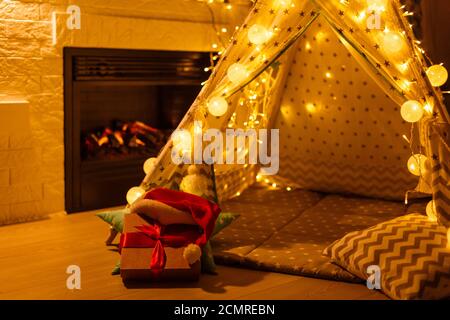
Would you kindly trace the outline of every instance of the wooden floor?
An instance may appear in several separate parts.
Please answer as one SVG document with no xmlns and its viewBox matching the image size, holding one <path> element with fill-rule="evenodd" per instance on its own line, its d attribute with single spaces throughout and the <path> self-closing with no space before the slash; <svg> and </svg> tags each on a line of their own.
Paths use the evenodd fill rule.
<svg viewBox="0 0 450 320">
<path fill-rule="evenodd" d="M 352 284 L 242 269 L 219 266 L 217 276 L 203 275 L 198 283 L 182 284 L 149 285 L 136 288 L 125 288 L 119 276 L 111 276 L 110 271 L 119 258 L 119 254 L 103 244 L 109 230 L 107 225 L 95 216 L 93 212 L 77 214 L 60 215 L 41 221 L 0 227 L 0 299 L 387 299 L 378 292 L 367 289 L 364 285 Z M 78 265 L 81 269 L 81 290 L 69 290 L 66 286 L 66 268 L 70 265 Z"/>
</svg>

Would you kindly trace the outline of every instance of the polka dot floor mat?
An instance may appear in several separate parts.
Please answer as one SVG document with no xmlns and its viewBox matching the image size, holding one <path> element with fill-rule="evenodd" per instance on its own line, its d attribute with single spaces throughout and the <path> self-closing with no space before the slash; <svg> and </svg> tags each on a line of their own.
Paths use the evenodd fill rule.
<svg viewBox="0 0 450 320">
<path fill-rule="evenodd" d="M 352 282 L 361 281 L 340 267 L 331 263 L 328 258 L 322 255 L 322 251 L 329 245 L 349 232 L 362 229 L 407 213 L 424 211 L 424 204 L 413 205 L 406 210 L 402 202 L 397 202 L 337 195 L 329 195 L 297 189 L 289 191 L 282 189 L 272 189 L 256 184 L 237 197 L 222 203 L 222 210 L 240 214 L 239 218 L 212 239 L 215 259 L 222 264 L 235 265 L 262 270 Z"/>
</svg>

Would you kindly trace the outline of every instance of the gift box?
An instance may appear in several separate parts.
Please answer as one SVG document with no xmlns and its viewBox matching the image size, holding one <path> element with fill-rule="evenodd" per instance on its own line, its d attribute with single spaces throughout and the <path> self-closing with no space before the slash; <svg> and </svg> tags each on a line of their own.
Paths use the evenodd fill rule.
<svg viewBox="0 0 450 320">
<path fill-rule="evenodd" d="M 157 222 L 143 215 L 134 213 L 124 215 L 124 227 L 120 242 L 121 260 L 121 276 L 124 281 L 131 280 L 168 281 L 174 280 L 179 281 L 195 281 L 199 278 L 201 266 L 199 260 L 191 265 L 185 258 L 183 253 L 186 247 L 200 237 L 203 231 L 198 226 L 188 225 L 174 225 L 162 226 Z"/>
</svg>

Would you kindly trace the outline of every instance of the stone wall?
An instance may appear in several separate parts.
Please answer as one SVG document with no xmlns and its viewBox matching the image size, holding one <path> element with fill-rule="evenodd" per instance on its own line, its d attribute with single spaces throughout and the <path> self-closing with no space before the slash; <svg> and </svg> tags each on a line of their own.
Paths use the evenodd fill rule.
<svg viewBox="0 0 450 320">
<path fill-rule="evenodd" d="M 64 155 L 63 132 L 63 86 L 62 49 L 66 46 L 114 48 L 183 50 L 206 51 L 211 50 L 211 43 L 218 42 L 216 33 L 212 27 L 210 11 L 205 5 L 195 0 L 80 0 L 76 1 L 62 0 L 0 0 L 0 224 L 22 221 L 40 217 L 47 214 L 64 210 Z M 222 4 L 214 7 L 218 26 L 231 30 L 242 21 L 249 9 L 247 4 L 243 3 L 228 11 Z M 81 30 L 69 30 L 66 26 L 67 15 L 66 10 L 69 4 L 77 4 L 81 10 Z M 53 28 L 56 24 L 56 46 L 53 42 Z M 54 23 L 52 17 L 56 11 Z"/>
</svg>

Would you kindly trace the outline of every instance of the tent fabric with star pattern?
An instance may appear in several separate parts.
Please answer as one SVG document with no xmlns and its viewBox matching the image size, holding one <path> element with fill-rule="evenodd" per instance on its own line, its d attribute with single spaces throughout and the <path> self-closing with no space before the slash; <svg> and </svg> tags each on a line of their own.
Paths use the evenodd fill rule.
<svg viewBox="0 0 450 320">
<path fill-rule="evenodd" d="M 449 115 L 443 103 L 443 96 L 438 87 L 433 87 L 426 73 L 430 63 L 415 38 L 410 25 L 398 0 L 389 1 L 384 9 L 368 8 L 366 0 L 343 1 L 337 0 L 259 0 L 255 4 L 245 22 L 235 33 L 228 47 L 178 128 L 193 131 L 195 121 L 201 121 L 203 129 L 216 128 L 224 132 L 228 128 L 280 129 L 279 150 L 280 167 L 277 177 L 266 177 L 271 181 L 283 181 L 276 185 L 334 194 L 349 194 L 378 199 L 403 201 L 406 195 L 410 199 L 432 195 L 439 222 L 450 228 L 450 134 Z M 210 184 L 205 192 L 221 203 L 240 194 L 256 182 L 261 166 L 252 164 L 202 164 L 202 172 L 210 178 Z M 178 189 L 189 165 L 175 165 L 171 160 L 172 140 L 161 150 L 154 167 L 143 180 L 141 186 L 146 190 L 158 186 Z M 419 102 L 423 107 L 423 115 L 419 121 L 412 123 L 404 121 L 400 111 L 402 104 L 411 100 Z M 206 105 L 212 97 L 224 97 L 228 103 L 228 111 L 219 117 L 210 114 Z M 408 171 L 407 163 L 411 156 L 422 154 L 427 159 L 418 177 Z M 255 25 L 265 27 L 267 39 L 258 45 L 249 40 L 249 32 Z M 228 70 L 236 64 L 248 74 L 242 81 L 230 81 Z M 246 150 L 230 150 L 237 154 Z"/>
</svg>

